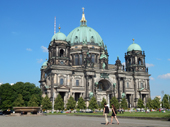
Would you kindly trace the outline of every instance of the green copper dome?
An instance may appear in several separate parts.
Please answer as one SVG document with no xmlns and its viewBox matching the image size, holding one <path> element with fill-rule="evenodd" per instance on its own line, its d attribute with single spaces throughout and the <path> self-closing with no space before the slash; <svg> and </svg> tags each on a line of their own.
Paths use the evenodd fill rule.
<svg viewBox="0 0 170 127">
<path fill-rule="evenodd" d="M 55 38 L 55 40 L 66 40 L 66 35 L 61 32 L 58 32 L 54 34 L 51 40 L 52 42 Z"/>
<path fill-rule="evenodd" d="M 47 61 L 45 61 L 42 66 L 47 66 Z"/>
<path fill-rule="evenodd" d="M 137 44 L 133 42 L 133 44 L 132 44 L 128 47 L 127 52 L 134 50 L 137 50 L 142 51 L 141 47 Z"/>
<path fill-rule="evenodd" d="M 85 19 L 84 8 L 83 9 L 82 19 L 80 21 L 81 25 L 73 30 L 69 33 L 66 39 L 67 42 L 71 42 L 69 43 L 73 46 L 74 45 L 79 45 L 84 44 L 93 45 L 104 46 L 103 41 L 99 34 L 92 28 L 91 27 L 87 27 L 87 20 Z"/>
<path fill-rule="evenodd" d="M 84 42 L 88 44 L 92 44 L 102 46 L 103 44 L 102 38 L 100 36 L 93 28 L 85 26 L 81 26 L 76 28 L 70 32 L 66 39 L 66 41 L 71 43 L 71 45 L 83 44 Z"/>
</svg>

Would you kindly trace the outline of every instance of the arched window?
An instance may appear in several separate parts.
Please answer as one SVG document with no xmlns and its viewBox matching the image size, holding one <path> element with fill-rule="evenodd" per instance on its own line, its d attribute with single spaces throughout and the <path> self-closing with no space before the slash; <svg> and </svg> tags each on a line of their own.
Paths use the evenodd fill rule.
<svg viewBox="0 0 170 127">
<path fill-rule="evenodd" d="M 129 58 L 129 65 L 131 65 L 131 60 Z"/>
<path fill-rule="evenodd" d="M 60 57 L 63 57 L 64 51 L 62 48 L 60 51 Z"/>
<path fill-rule="evenodd" d="M 139 59 L 138 62 L 139 65 L 141 65 L 141 59 Z"/>
<path fill-rule="evenodd" d="M 129 88 L 129 82 L 127 82 L 127 88 Z"/>
<path fill-rule="evenodd" d="M 64 81 L 62 77 L 60 80 L 60 85 L 63 85 Z"/>
<path fill-rule="evenodd" d="M 96 55 L 92 54 L 92 62 L 95 63 L 95 56 Z"/>
<path fill-rule="evenodd" d="M 80 54 L 79 57 L 79 64 L 82 65 L 82 54 Z"/>
<path fill-rule="evenodd" d="M 144 88 L 143 83 L 141 83 L 141 88 Z"/>
<path fill-rule="evenodd" d="M 79 80 L 76 80 L 76 86 L 79 86 Z"/>
<path fill-rule="evenodd" d="M 78 63 L 78 55 L 76 53 L 75 58 L 75 65 L 78 65 L 79 61 Z"/>
</svg>

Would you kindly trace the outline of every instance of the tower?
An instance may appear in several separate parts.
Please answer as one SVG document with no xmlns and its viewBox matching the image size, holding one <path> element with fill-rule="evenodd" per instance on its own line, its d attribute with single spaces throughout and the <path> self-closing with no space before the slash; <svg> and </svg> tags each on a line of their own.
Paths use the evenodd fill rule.
<svg viewBox="0 0 170 127">
<path fill-rule="evenodd" d="M 144 50 L 142 53 L 142 50 L 140 46 L 134 42 L 134 38 L 133 40 L 132 38 L 133 42 L 129 47 L 128 46 L 127 53 L 125 53 L 126 70 L 127 71 L 132 72 L 136 71 L 134 72 L 143 72 L 147 71 L 147 69 L 145 63 L 145 54 Z"/>
</svg>

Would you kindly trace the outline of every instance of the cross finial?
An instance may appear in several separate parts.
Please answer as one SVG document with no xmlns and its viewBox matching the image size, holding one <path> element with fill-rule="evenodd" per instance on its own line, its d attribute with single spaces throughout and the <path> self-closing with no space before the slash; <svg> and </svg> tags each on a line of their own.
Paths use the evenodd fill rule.
<svg viewBox="0 0 170 127">
<path fill-rule="evenodd" d="M 82 7 L 83 12 L 84 14 L 84 9 L 86 8 Z"/>
<path fill-rule="evenodd" d="M 133 41 L 134 44 L 134 40 L 135 40 L 134 38 L 132 39 Z"/>
<path fill-rule="evenodd" d="M 59 33 L 61 28 L 60 25 L 60 23 L 58 29 L 59 29 Z"/>
</svg>

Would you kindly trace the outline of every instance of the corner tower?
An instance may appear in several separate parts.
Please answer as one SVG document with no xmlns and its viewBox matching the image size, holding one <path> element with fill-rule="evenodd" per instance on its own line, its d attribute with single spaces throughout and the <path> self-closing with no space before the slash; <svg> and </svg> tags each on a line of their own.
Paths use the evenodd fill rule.
<svg viewBox="0 0 170 127">
<path fill-rule="evenodd" d="M 134 72 L 145 72 L 149 70 L 146 68 L 145 61 L 145 54 L 144 50 L 142 53 L 142 50 L 140 46 L 134 42 L 134 38 L 133 40 L 132 38 L 133 42 L 129 47 L 128 46 L 127 53 L 125 53 L 126 70 L 127 71 L 132 72 L 136 71 Z"/>
</svg>

